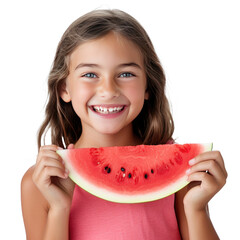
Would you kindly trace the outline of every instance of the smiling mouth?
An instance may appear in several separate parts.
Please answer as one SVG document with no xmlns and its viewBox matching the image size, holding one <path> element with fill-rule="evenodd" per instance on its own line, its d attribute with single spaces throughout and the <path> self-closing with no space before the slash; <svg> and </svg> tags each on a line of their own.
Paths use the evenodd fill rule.
<svg viewBox="0 0 240 240">
<path fill-rule="evenodd" d="M 118 113 L 124 110 L 125 106 L 126 105 L 121 105 L 123 106 L 113 106 L 109 107 L 103 106 L 91 106 L 91 109 L 96 112 L 99 113 L 104 114 L 108 115 L 106 114 L 113 114 Z"/>
</svg>

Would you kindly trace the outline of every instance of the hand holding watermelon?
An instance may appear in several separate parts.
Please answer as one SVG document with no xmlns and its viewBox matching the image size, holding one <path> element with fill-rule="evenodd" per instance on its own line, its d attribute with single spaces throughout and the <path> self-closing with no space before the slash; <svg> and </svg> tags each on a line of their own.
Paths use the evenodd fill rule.
<svg viewBox="0 0 240 240">
<path fill-rule="evenodd" d="M 225 168 L 223 159 L 220 152 L 217 151 L 205 152 L 199 155 L 193 160 L 188 163 L 193 166 L 191 168 L 188 172 L 188 181 L 191 182 L 187 187 L 188 191 L 184 197 L 184 201 L 185 209 L 189 209 L 190 211 L 195 210 L 193 211 L 205 210 L 209 201 L 226 183 L 227 173 Z"/>
<path fill-rule="evenodd" d="M 48 202 L 51 208 L 58 208 L 56 209 L 64 208 L 70 209 L 73 191 L 74 187 L 74 183 L 68 178 L 68 172 L 65 168 L 64 164 L 60 156 L 56 154 L 56 150 L 60 148 L 55 145 L 47 145 L 49 146 L 44 146 L 40 149 L 34 171 L 33 176 L 33 180 L 35 184 Z M 68 149 L 75 148 L 72 144 L 68 146 Z"/>
</svg>

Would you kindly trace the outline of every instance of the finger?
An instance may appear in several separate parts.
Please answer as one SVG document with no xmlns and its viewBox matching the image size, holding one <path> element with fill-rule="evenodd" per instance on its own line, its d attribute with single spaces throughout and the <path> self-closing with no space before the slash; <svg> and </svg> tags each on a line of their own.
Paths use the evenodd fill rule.
<svg viewBox="0 0 240 240">
<path fill-rule="evenodd" d="M 43 158 L 52 158 L 57 160 L 60 161 L 62 160 L 60 156 L 55 152 L 47 150 L 48 151 L 41 152 L 38 156 L 37 161 L 39 161 Z"/>
<path fill-rule="evenodd" d="M 209 174 L 205 172 L 196 172 L 189 175 L 187 180 L 190 182 L 201 182 L 199 186 L 201 188 L 206 190 L 210 193 L 214 193 L 218 192 L 221 188 L 217 182 L 216 181 L 214 177 Z"/>
<path fill-rule="evenodd" d="M 52 177 L 57 177 L 65 179 L 68 177 L 69 172 L 66 170 L 61 169 L 57 167 L 47 166 L 46 166 L 38 173 L 34 173 L 32 177 L 34 182 L 35 182 L 37 186 L 41 188 L 41 187 L 48 186 L 52 184 Z"/>
<path fill-rule="evenodd" d="M 223 186 L 224 185 L 226 181 L 226 177 L 223 170 L 217 162 L 213 160 L 205 160 L 207 161 L 203 161 L 196 164 L 189 169 L 188 174 L 194 173 L 197 172 L 206 172 L 211 175 L 216 179 L 219 184 Z"/>
<path fill-rule="evenodd" d="M 35 171 L 35 175 L 37 176 L 41 175 L 41 174 L 45 167 L 53 167 L 61 169 L 63 171 L 65 171 L 65 167 L 63 163 L 55 159 L 47 157 L 45 157 L 40 160 L 42 161 L 40 161 L 36 164 Z"/>
<path fill-rule="evenodd" d="M 74 149 L 75 148 L 74 144 L 69 144 L 67 148 L 68 149 Z"/>
<path fill-rule="evenodd" d="M 221 153 L 218 151 L 208 151 L 210 152 L 205 152 L 201 154 L 200 154 L 194 158 L 195 159 L 189 162 L 190 165 L 194 165 L 198 163 L 198 162 L 210 160 L 211 159 L 217 161 L 220 166 L 221 167 L 223 171 L 225 176 L 227 177 L 227 173 L 223 159 Z"/>
<path fill-rule="evenodd" d="M 47 157 L 55 159 L 59 161 L 62 161 L 61 157 L 55 152 L 57 151 L 53 149 L 56 149 L 55 146 L 46 146 L 46 147 L 41 149 L 39 153 L 36 161 L 38 162 L 39 161 L 43 158 Z"/>
<path fill-rule="evenodd" d="M 43 173 L 39 175 L 39 180 L 43 182 L 44 181 L 49 181 L 50 184 L 51 178 L 51 177 L 55 177 L 66 178 L 68 176 L 67 171 L 66 169 L 66 171 L 57 167 L 48 166 L 44 167 L 44 168 L 42 172 Z"/>
<path fill-rule="evenodd" d="M 61 147 L 59 147 L 56 145 L 43 145 L 45 146 L 41 146 L 39 150 L 39 151 L 43 151 L 48 150 L 55 151 L 60 148 Z"/>
<path fill-rule="evenodd" d="M 191 174 L 188 177 L 188 181 L 191 182 L 201 182 L 200 186 L 203 182 L 206 183 L 204 182 L 209 182 L 213 183 L 215 182 L 213 176 L 212 176 L 209 174 L 205 172 L 195 172 Z"/>
<path fill-rule="evenodd" d="M 44 156 L 38 164 L 44 166 L 42 167 L 50 166 L 62 168 L 64 168 L 64 165 L 62 161 L 59 161 L 59 159 L 56 159 L 51 157 L 45 156 L 45 158 Z"/>
<path fill-rule="evenodd" d="M 196 172 L 201 172 L 199 171 L 205 172 L 206 172 L 206 171 L 212 175 L 216 175 L 219 173 L 217 172 L 222 172 L 223 175 L 223 171 L 219 164 L 214 160 L 205 160 L 207 161 L 202 161 L 197 163 L 190 168 L 188 172 L 190 173 L 191 171 L 191 173 Z"/>
</svg>

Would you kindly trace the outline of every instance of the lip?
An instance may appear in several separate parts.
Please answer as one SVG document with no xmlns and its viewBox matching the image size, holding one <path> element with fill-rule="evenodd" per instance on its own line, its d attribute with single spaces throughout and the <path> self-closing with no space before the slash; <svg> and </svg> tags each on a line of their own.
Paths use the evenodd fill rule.
<svg viewBox="0 0 240 240">
<path fill-rule="evenodd" d="M 93 113 L 101 117 L 106 118 L 114 118 L 118 117 L 126 111 L 127 105 L 121 104 L 97 104 L 95 105 L 90 105 L 89 108 Z M 105 109 L 105 112 L 108 112 L 106 113 L 102 113 L 100 109 Z M 94 109 L 99 108 L 100 111 L 97 111 Z M 120 107 L 121 109 L 121 111 L 117 111 L 119 110 Z"/>
</svg>

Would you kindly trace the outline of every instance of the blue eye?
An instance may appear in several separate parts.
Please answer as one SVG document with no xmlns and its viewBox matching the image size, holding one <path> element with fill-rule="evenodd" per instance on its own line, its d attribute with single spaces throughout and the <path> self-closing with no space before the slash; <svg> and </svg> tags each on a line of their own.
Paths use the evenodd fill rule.
<svg viewBox="0 0 240 240">
<path fill-rule="evenodd" d="M 133 74 L 128 72 L 123 72 L 125 73 L 120 74 L 120 77 L 126 78 L 136 76 L 134 75 Z"/>
<path fill-rule="evenodd" d="M 83 77 L 92 78 L 96 78 L 97 77 L 96 74 L 92 73 L 87 73 L 83 75 Z"/>
</svg>

